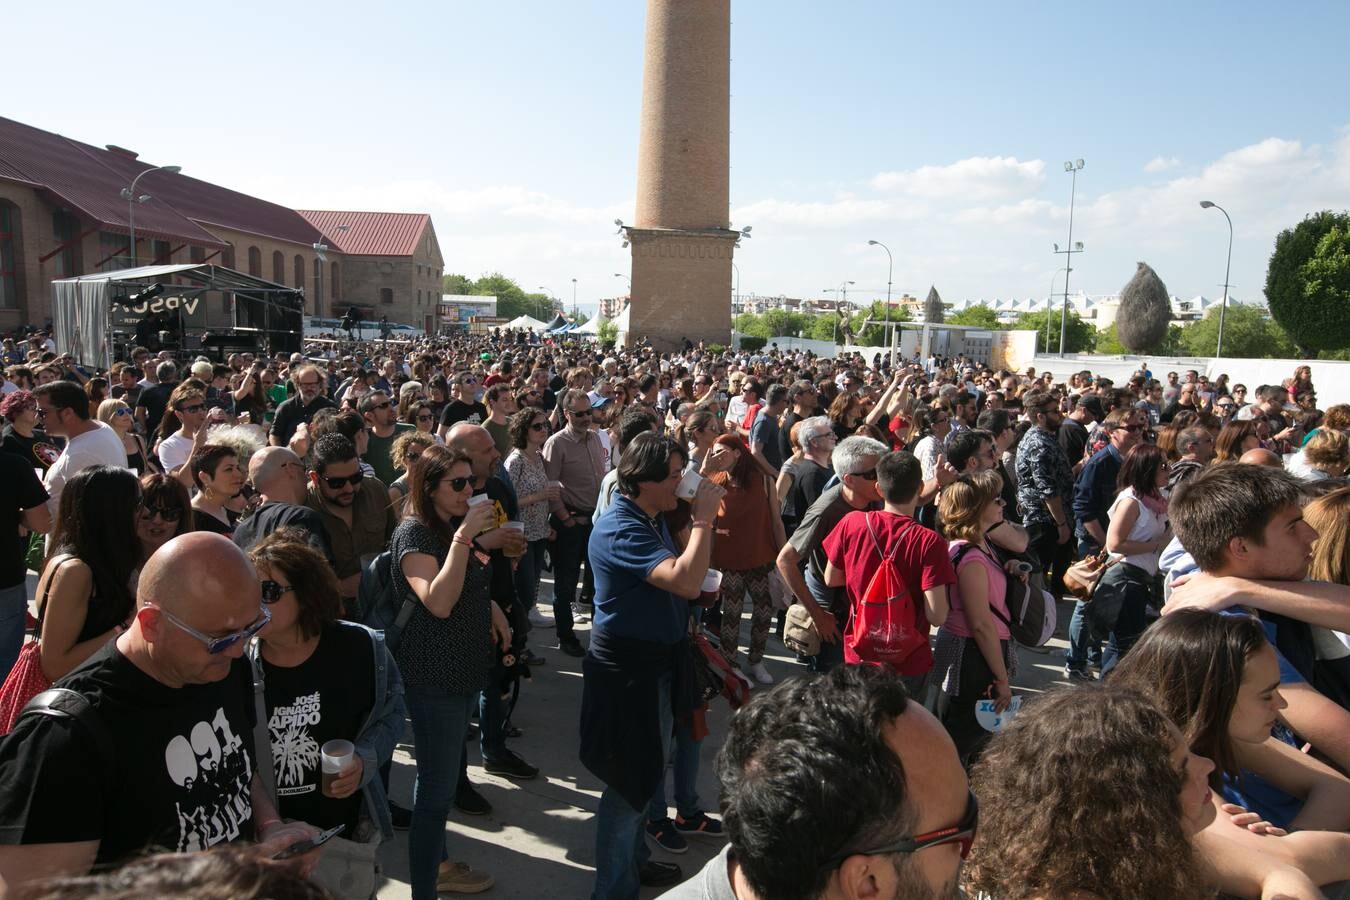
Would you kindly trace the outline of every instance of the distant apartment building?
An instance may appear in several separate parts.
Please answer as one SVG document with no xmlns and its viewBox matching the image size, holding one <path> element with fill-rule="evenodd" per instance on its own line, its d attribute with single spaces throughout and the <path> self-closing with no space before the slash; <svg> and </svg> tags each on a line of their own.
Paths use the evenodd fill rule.
<svg viewBox="0 0 1350 900">
<path fill-rule="evenodd" d="M 608 319 L 616 319 L 629 302 L 629 295 L 624 295 L 618 297 L 608 298 L 604 298 L 599 301 L 598 315 L 603 318 Z"/>
</svg>

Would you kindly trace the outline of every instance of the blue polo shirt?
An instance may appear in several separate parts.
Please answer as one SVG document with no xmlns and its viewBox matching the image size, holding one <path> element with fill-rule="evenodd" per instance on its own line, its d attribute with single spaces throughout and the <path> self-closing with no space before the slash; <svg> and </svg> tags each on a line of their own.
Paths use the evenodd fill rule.
<svg viewBox="0 0 1350 900">
<path fill-rule="evenodd" d="M 687 602 L 651 584 L 646 580 L 655 567 L 665 560 L 678 557 L 679 553 L 662 519 L 653 520 L 630 498 L 617 494 L 610 508 L 596 521 L 589 540 L 588 557 L 594 576 L 594 628 L 613 636 L 674 645 L 685 636 L 689 614 Z"/>
<path fill-rule="evenodd" d="M 680 555 L 663 518 L 652 519 L 631 499 L 619 493 L 591 531 L 589 560 L 595 576 L 595 630 L 636 641 L 652 641 L 658 644 L 675 644 L 683 639 L 688 623 L 688 602 L 648 582 L 647 577 L 659 565 Z"/>
</svg>

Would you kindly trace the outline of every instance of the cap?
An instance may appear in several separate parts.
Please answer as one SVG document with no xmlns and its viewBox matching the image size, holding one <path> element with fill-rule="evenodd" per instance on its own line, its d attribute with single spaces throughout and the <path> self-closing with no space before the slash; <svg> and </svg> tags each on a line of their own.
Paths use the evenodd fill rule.
<svg viewBox="0 0 1350 900">
<path fill-rule="evenodd" d="M 609 398 L 601 396 L 596 396 L 592 398 L 590 405 L 592 409 L 600 408 L 611 402 L 613 398 Z"/>
<path fill-rule="evenodd" d="M 1099 419 L 1105 418 L 1105 411 L 1100 398 L 1094 394 L 1086 394 L 1079 397 L 1076 404 L 1077 407 L 1086 409 Z"/>
</svg>

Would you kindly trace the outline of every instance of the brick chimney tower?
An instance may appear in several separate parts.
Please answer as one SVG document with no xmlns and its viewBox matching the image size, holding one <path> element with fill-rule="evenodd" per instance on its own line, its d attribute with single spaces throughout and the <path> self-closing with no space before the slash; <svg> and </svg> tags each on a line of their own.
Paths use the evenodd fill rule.
<svg viewBox="0 0 1350 900">
<path fill-rule="evenodd" d="M 730 339 L 732 260 L 738 233 L 729 229 L 730 0 L 648 0 L 638 166 L 636 222 L 625 229 L 632 251 L 628 342 L 649 338 L 657 349 L 675 349 L 683 338 L 726 344 Z"/>
</svg>

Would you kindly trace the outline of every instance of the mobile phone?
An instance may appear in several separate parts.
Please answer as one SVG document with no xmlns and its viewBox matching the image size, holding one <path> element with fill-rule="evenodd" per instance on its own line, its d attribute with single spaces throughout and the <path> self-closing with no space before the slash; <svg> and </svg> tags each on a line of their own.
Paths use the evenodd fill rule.
<svg viewBox="0 0 1350 900">
<path fill-rule="evenodd" d="M 300 856 L 326 843 L 345 829 L 345 823 L 322 832 L 316 836 L 299 841 L 289 846 L 273 856 L 273 860 L 286 860 Z"/>
</svg>

